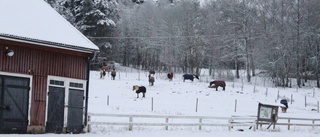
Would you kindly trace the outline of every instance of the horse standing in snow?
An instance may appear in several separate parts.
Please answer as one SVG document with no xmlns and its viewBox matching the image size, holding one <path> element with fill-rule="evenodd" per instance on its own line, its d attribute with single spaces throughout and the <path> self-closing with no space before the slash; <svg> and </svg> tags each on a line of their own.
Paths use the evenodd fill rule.
<svg viewBox="0 0 320 137">
<path fill-rule="evenodd" d="M 136 91 L 137 94 L 137 98 L 139 98 L 139 93 L 142 93 L 144 95 L 141 97 L 145 98 L 146 88 L 143 86 L 134 85 L 133 87 L 133 91 Z"/>
<path fill-rule="evenodd" d="M 169 72 L 171 73 L 167 73 L 167 78 L 170 80 L 168 81 L 172 81 L 173 77 L 173 72 Z"/>
<path fill-rule="evenodd" d="M 199 79 L 198 75 L 190 74 L 184 74 L 183 77 L 183 82 L 185 82 L 185 80 L 189 80 L 193 81 L 194 79 L 195 78 L 199 80 Z"/>
<path fill-rule="evenodd" d="M 154 85 L 155 80 L 153 75 L 151 74 L 149 74 L 148 77 L 149 85 L 152 86 Z"/>
<path fill-rule="evenodd" d="M 214 81 L 210 82 L 209 87 L 210 88 L 216 88 L 216 91 L 218 91 L 218 88 L 219 86 L 223 88 L 224 91 L 226 86 L 226 85 L 225 81 L 219 80 Z"/>
</svg>

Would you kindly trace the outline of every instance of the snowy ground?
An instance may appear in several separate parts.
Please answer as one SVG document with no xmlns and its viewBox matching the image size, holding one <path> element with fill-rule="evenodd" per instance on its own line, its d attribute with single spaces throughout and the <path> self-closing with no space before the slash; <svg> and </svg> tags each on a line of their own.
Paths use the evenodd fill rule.
<svg viewBox="0 0 320 137">
<path fill-rule="evenodd" d="M 209 83 L 212 79 L 201 77 L 200 81 L 196 80 L 193 82 L 189 81 L 183 82 L 180 74 L 175 74 L 173 81 L 166 80 L 166 73 L 156 73 L 155 86 L 148 86 L 147 73 L 142 71 L 138 72 L 131 69 L 123 70 L 117 73 L 116 80 L 111 80 L 110 76 L 106 76 L 105 79 L 99 79 L 99 72 L 91 71 L 89 106 L 89 113 L 96 113 L 123 114 L 141 114 L 164 115 L 201 116 L 222 116 L 227 117 L 233 115 L 257 115 L 258 103 L 260 102 L 264 103 L 279 104 L 281 98 L 285 98 L 289 100 L 289 108 L 287 113 L 279 113 L 279 117 L 320 118 L 320 113 L 310 110 L 317 109 L 317 102 L 320 101 L 320 91 L 311 87 L 306 87 L 298 89 L 294 88 L 276 88 L 260 86 L 254 86 L 254 84 L 244 84 L 243 87 L 241 82 L 235 82 L 227 81 L 226 91 L 222 91 L 222 87 L 217 91 L 208 87 Z M 73 135 L 71 134 L 53 134 L 33 135 L 13 135 L 15 136 L 22 136 L 29 137 L 33 136 L 40 137 L 49 136 L 56 137 L 61 136 L 65 137 L 69 136 L 90 137 L 106 136 L 115 137 L 131 137 L 135 136 L 144 137 L 161 137 L 165 136 L 176 137 L 207 137 L 211 136 L 228 137 L 234 136 L 241 137 L 281 137 L 285 136 L 306 137 L 315 137 L 320 135 L 320 128 L 302 127 L 292 127 L 290 131 L 284 126 L 278 126 L 274 129 L 266 129 L 266 127 L 253 131 L 246 128 L 243 132 L 238 131 L 234 129 L 230 131 L 225 127 L 207 127 L 200 130 L 196 127 L 172 127 L 167 130 L 163 127 L 134 127 L 132 131 L 128 131 L 128 127 L 124 126 L 94 126 L 91 133 Z M 136 94 L 132 89 L 132 85 L 143 85 L 147 87 L 147 91 L 146 98 L 136 98 Z M 92 118 L 92 121 L 98 121 L 103 120 L 98 118 Z M 11 137 L 12 135 L 0 135 L 0 137 Z M 196 101 L 198 98 L 198 107 L 196 113 Z M 255 85 L 265 85 L 260 82 Z M 237 102 L 236 108 L 234 103 Z M 305 105 L 305 97 L 307 100 Z"/>
</svg>

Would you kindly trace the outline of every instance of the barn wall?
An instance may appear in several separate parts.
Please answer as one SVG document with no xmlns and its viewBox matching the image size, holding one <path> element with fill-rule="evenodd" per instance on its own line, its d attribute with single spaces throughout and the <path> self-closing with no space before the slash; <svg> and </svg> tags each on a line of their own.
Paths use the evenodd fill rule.
<svg viewBox="0 0 320 137">
<path fill-rule="evenodd" d="M 8 41 L 0 39 L 0 71 L 15 73 L 19 73 L 31 75 L 33 76 L 32 86 L 31 109 L 31 120 L 30 125 L 45 125 L 46 100 L 47 82 L 48 75 L 58 76 L 86 80 L 87 78 L 87 59 L 90 54 L 85 54 L 73 51 L 69 51 L 47 47 L 23 43 Z M 6 47 L 14 51 L 14 56 L 10 57 L 5 55 Z"/>
</svg>

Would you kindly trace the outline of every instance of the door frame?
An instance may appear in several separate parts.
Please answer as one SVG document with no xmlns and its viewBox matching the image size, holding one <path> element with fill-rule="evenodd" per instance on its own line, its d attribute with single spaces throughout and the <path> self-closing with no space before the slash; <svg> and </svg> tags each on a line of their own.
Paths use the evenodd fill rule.
<svg viewBox="0 0 320 137">
<path fill-rule="evenodd" d="M 48 75 L 47 80 L 47 88 L 46 105 L 45 122 L 45 123 L 47 122 L 48 108 L 48 100 L 49 86 L 60 87 L 64 87 L 65 89 L 64 109 L 64 122 L 63 126 L 64 128 L 67 127 L 68 112 L 69 94 L 69 89 L 77 89 L 84 90 L 84 95 L 82 96 L 86 97 L 86 92 L 87 80 L 75 79 L 71 78 L 63 77 Z M 50 80 L 64 81 L 64 86 L 50 84 Z M 70 82 L 80 83 L 84 85 L 83 86 L 82 88 L 70 87 Z M 84 115 L 85 113 L 83 115 L 83 123 L 84 121 Z M 85 101 L 84 102 L 83 106 L 85 107 Z M 85 112 L 85 108 L 84 109 Z"/>
<path fill-rule="evenodd" d="M 29 94 L 28 114 L 28 125 L 29 127 L 31 120 L 30 122 L 31 118 L 31 109 L 32 105 L 31 107 L 33 97 L 32 96 L 32 92 L 33 92 L 32 88 L 33 80 L 32 81 L 33 76 L 31 75 L 21 74 L 17 73 L 13 73 L 0 71 L 0 75 L 8 76 L 19 77 L 28 78 L 30 79 L 29 86 L 30 87 Z"/>
</svg>

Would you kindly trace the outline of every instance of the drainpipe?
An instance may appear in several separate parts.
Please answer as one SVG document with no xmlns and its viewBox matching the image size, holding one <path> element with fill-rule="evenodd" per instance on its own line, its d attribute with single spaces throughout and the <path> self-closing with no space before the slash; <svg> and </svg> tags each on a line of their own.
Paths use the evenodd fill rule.
<svg viewBox="0 0 320 137">
<path fill-rule="evenodd" d="M 84 127 L 86 127 L 88 123 L 88 105 L 89 91 L 89 87 L 90 71 L 90 62 L 93 58 L 96 53 L 94 51 L 90 57 L 88 57 L 87 62 L 87 79 L 86 86 L 87 84 L 86 88 L 85 103 L 85 116 L 84 123 Z"/>
</svg>

